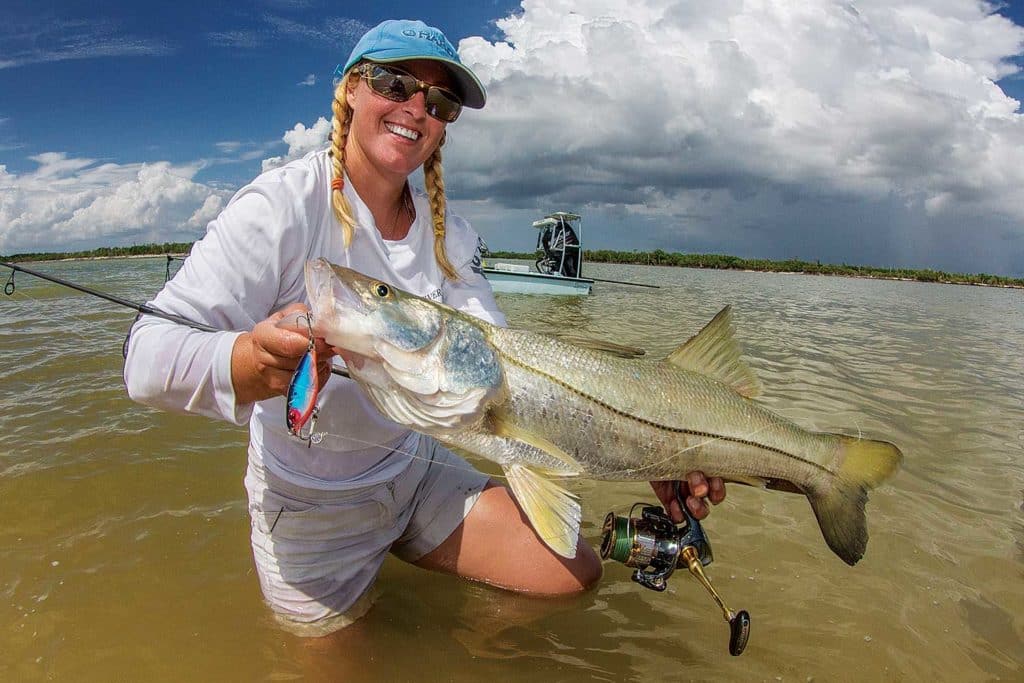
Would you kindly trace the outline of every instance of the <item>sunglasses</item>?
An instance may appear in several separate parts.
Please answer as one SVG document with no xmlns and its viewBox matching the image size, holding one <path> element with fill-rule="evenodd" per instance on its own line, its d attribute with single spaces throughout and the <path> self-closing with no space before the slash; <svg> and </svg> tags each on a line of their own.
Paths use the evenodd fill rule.
<svg viewBox="0 0 1024 683">
<path fill-rule="evenodd" d="M 412 75 L 393 67 L 372 63 L 365 63 L 355 69 L 375 93 L 395 102 L 406 102 L 419 92 L 424 92 L 426 113 L 442 122 L 451 123 L 457 119 L 462 109 L 462 102 L 455 94 L 444 88 L 419 80 Z"/>
</svg>

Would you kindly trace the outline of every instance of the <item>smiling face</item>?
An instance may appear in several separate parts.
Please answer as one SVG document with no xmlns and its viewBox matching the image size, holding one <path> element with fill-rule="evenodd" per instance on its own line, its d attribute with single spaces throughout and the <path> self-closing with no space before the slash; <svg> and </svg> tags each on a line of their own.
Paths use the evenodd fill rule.
<svg viewBox="0 0 1024 683">
<path fill-rule="evenodd" d="M 434 150 L 444 135 L 446 124 L 428 115 L 425 108 L 425 92 L 418 92 L 406 102 L 395 102 L 375 93 L 361 77 L 348 92 L 347 98 L 353 114 L 346 146 L 346 166 L 349 173 L 372 173 L 401 182 L 424 162 Z M 410 60 L 392 65 L 423 81 L 452 90 L 453 85 L 446 69 L 437 62 L 426 60 Z"/>
</svg>

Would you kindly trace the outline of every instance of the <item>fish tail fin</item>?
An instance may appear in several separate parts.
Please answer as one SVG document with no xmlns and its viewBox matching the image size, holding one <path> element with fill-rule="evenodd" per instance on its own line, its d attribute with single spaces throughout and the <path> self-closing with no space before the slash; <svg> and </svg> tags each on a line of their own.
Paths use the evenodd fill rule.
<svg viewBox="0 0 1024 683">
<path fill-rule="evenodd" d="M 842 559 L 851 566 L 861 559 L 866 548 L 868 536 L 865 512 L 868 491 L 880 485 L 898 469 L 903 456 L 896 446 L 888 442 L 855 438 L 843 435 L 836 435 L 840 440 L 838 459 L 839 467 L 830 484 L 821 490 L 809 493 L 808 497 L 828 546 Z"/>
</svg>

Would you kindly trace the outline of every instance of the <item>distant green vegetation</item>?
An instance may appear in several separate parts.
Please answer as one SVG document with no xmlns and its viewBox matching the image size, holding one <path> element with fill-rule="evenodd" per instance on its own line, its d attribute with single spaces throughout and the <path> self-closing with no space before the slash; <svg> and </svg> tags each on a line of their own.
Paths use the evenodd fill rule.
<svg viewBox="0 0 1024 683">
<path fill-rule="evenodd" d="M 184 254 L 190 252 L 192 242 L 176 243 L 165 242 L 161 244 L 153 244 L 134 245 L 127 247 L 104 247 L 88 251 L 68 252 L 42 252 L 22 253 L 0 257 L 0 260 L 15 262 L 43 261 L 67 259 L 112 258 L 118 257 L 175 254 Z"/>
<path fill-rule="evenodd" d="M 776 272 L 791 272 L 809 274 L 908 280 L 926 282 L 1024 288 L 1024 279 L 985 274 L 951 273 L 928 269 L 881 268 L 865 266 L 825 264 L 792 259 L 777 261 L 762 259 L 745 259 L 733 256 L 716 254 L 689 254 L 659 250 L 651 252 L 596 250 L 585 250 L 584 261 L 594 262 Z M 146 244 L 127 247 L 105 247 L 89 251 L 28 253 L 0 256 L 1 261 L 35 261 L 69 259 L 107 258 L 150 255 L 183 254 L 190 252 L 192 243 Z M 533 260 L 538 256 L 535 252 L 527 253 L 496 251 L 488 254 L 489 259 L 499 258 Z"/>
<path fill-rule="evenodd" d="M 656 250 L 652 252 L 597 250 L 584 250 L 584 260 L 591 262 L 669 266 L 716 269 L 745 270 L 764 272 L 789 272 L 809 274 L 908 280 L 926 282 L 1024 288 L 1024 279 L 985 274 L 973 274 L 953 273 L 928 269 L 921 270 L 898 268 L 882 268 L 865 266 L 825 264 L 792 259 L 777 261 L 762 259 L 745 259 L 735 256 L 715 254 L 691 254 Z M 487 258 L 507 258 L 533 260 L 538 256 L 534 253 L 491 252 Z"/>
</svg>

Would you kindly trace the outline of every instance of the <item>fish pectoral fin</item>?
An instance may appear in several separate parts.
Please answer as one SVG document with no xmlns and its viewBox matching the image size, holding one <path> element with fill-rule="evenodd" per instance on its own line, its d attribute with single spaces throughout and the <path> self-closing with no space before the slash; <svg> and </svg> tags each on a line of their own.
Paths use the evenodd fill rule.
<svg viewBox="0 0 1024 683">
<path fill-rule="evenodd" d="M 682 369 L 710 376 L 725 383 L 742 395 L 751 398 L 760 394 L 763 389 L 760 381 L 749 366 L 742 360 L 740 348 L 734 337 L 730 306 L 726 306 L 701 330 L 670 354 L 665 360 L 670 364 Z"/>
<path fill-rule="evenodd" d="M 563 333 L 556 336 L 561 340 L 580 347 L 607 353 L 617 357 L 629 359 L 637 358 L 645 355 L 646 351 L 640 348 L 617 344 L 603 340 Z"/>
<path fill-rule="evenodd" d="M 567 469 L 559 471 L 559 476 L 574 476 L 579 474 L 581 470 L 579 463 L 573 457 L 546 438 L 522 428 L 514 423 L 506 420 L 501 416 L 491 413 L 491 422 L 493 433 L 497 436 L 523 442 L 548 454 L 565 465 Z"/>
<path fill-rule="evenodd" d="M 581 508 L 576 496 L 528 467 L 516 463 L 504 468 L 507 479 L 516 499 L 535 531 L 544 543 L 560 556 L 571 559 L 575 558 L 581 518 Z"/>
</svg>

